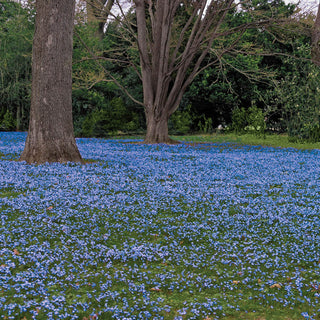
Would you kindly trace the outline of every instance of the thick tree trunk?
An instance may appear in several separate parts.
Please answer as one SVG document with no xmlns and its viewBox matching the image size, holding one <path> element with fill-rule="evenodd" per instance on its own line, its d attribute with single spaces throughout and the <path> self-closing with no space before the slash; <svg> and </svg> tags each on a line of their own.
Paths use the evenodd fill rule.
<svg viewBox="0 0 320 320">
<path fill-rule="evenodd" d="M 169 116 L 167 115 L 160 117 L 160 118 L 155 116 L 155 114 L 151 112 L 146 114 L 146 118 L 147 130 L 146 135 L 143 143 L 152 144 L 162 143 L 167 144 L 178 144 L 179 142 L 170 138 L 168 132 L 168 124 Z"/>
<path fill-rule="evenodd" d="M 59 162 L 81 162 L 82 160 L 75 141 L 73 129 L 72 110 L 72 56 L 74 12 L 75 0 L 36 0 L 36 21 L 33 48 L 32 83 L 32 91 L 30 117 L 29 128 L 25 148 L 20 159 L 32 163 Z"/>
</svg>

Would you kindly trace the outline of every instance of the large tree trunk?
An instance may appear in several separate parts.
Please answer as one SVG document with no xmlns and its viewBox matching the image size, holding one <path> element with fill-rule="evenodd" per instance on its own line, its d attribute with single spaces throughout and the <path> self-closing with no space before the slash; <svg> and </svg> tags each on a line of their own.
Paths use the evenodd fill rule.
<svg viewBox="0 0 320 320">
<path fill-rule="evenodd" d="M 73 129 L 72 110 L 72 58 L 74 14 L 75 0 L 36 0 L 36 17 L 33 47 L 32 84 L 32 91 L 30 117 L 29 128 L 25 148 L 20 159 L 32 163 L 59 162 L 81 162 L 82 160 L 75 141 Z"/>
<path fill-rule="evenodd" d="M 154 112 L 151 112 L 146 114 L 147 120 L 146 118 L 147 130 L 146 135 L 144 141 L 144 143 L 150 144 L 159 143 L 171 144 L 175 144 L 179 143 L 179 142 L 170 138 L 168 132 L 168 124 L 169 116 L 166 114 L 160 118 L 156 116 Z"/>
<path fill-rule="evenodd" d="M 138 44 L 139 48 L 141 69 L 143 86 L 144 104 L 146 119 L 147 130 L 144 142 L 147 143 L 162 143 L 171 144 L 176 142 L 169 138 L 168 129 L 168 122 L 170 115 L 168 109 L 165 108 L 168 91 L 164 79 L 164 72 L 160 62 L 154 57 L 159 55 L 164 49 L 159 41 L 158 36 L 155 37 L 157 40 L 152 49 L 154 54 L 150 60 L 149 52 L 149 46 L 147 42 L 147 30 L 145 8 L 145 0 L 135 0 L 136 10 L 138 34 Z M 160 6 L 163 12 L 163 4 L 161 1 Z"/>
<path fill-rule="evenodd" d="M 137 40 L 140 58 L 141 75 L 143 86 L 144 105 L 147 123 L 147 133 L 145 139 L 145 143 L 175 143 L 168 135 L 168 119 L 177 109 L 181 101 L 184 92 L 199 72 L 203 60 L 209 53 L 220 28 L 228 11 L 232 6 L 234 0 L 222 1 L 217 0 L 208 1 L 204 0 L 184 2 L 182 7 L 180 0 L 166 0 L 156 1 L 134 0 L 136 10 L 137 32 Z M 185 10 L 185 21 L 179 22 L 183 15 L 182 10 Z"/>
</svg>

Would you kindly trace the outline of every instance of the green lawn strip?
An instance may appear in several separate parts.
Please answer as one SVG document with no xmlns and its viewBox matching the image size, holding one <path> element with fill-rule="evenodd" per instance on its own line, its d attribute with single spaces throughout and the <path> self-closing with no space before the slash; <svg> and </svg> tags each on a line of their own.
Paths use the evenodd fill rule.
<svg viewBox="0 0 320 320">
<path fill-rule="evenodd" d="M 171 135 L 172 139 L 182 142 L 186 142 L 198 144 L 213 143 L 227 143 L 240 146 L 245 145 L 260 146 L 277 147 L 284 148 L 307 149 L 320 149 L 320 142 L 296 141 L 297 142 L 290 141 L 289 137 L 285 134 L 266 134 L 265 136 L 261 135 L 262 136 L 251 134 L 244 134 L 240 135 L 233 133 L 213 133 L 211 134 L 204 134 L 176 135 Z M 109 139 L 116 140 L 142 140 L 145 138 L 142 136 L 127 135 L 129 136 L 114 136 Z"/>
<path fill-rule="evenodd" d="M 7 187 L 5 188 L 1 188 L 0 191 L 0 198 L 15 198 L 22 194 L 23 194 L 27 191 L 25 190 L 17 190 L 13 187 Z"/>
<path fill-rule="evenodd" d="M 287 135 L 267 134 L 265 137 L 261 136 L 257 136 L 250 134 L 238 135 L 231 133 L 227 133 L 225 134 L 210 134 L 198 135 L 176 136 L 172 137 L 176 140 L 185 142 L 204 143 L 232 143 L 242 145 L 246 145 L 265 146 L 286 148 L 307 149 L 320 149 L 320 142 L 315 143 L 305 142 L 290 142 Z"/>
</svg>

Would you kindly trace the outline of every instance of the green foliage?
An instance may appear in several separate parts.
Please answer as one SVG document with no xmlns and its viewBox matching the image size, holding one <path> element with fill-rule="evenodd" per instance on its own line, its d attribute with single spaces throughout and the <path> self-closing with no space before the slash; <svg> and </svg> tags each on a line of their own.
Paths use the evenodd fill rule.
<svg viewBox="0 0 320 320">
<path fill-rule="evenodd" d="M 75 25 L 75 33 L 73 49 L 73 82 L 74 88 L 79 89 L 77 88 L 85 86 L 91 88 L 94 84 L 104 80 L 105 76 L 101 68 L 93 58 L 91 54 L 92 53 L 98 56 L 102 53 L 101 44 L 98 39 L 95 35 L 95 29 L 91 26 L 81 24 Z M 90 52 L 86 49 L 89 47 Z M 87 48 L 83 44 L 84 42 Z"/>
<path fill-rule="evenodd" d="M 13 116 L 11 112 L 8 109 L 4 116 L 2 121 L 0 123 L 0 130 L 3 131 L 14 131 L 16 128 L 16 121 Z"/>
<path fill-rule="evenodd" d="M 191 105 L 189 105 L 183 110 L 179 110 L 179 109 L 172 114 L 169 120 L 169 132 L 172 134 L 185 134 L 190 133 L 192 124 L 194 120 L 194 116 L 191 110 Z"/>
<path fill-rule="evenodd" d="M 85 24 L 79 24 L 76 28 L 77 34 L 81 37 L 82 41 L 77 37 L 75 38 L 74 49 L 74 62 L 73 75 L 74 79 L 73 102 L 73 110 L 75 133 L 78 136 L 92 137 L 90 136 L 101 137 L 120 132 L 124 133 L 141 131 L 141 120 L 143 112 L 142 107 L 138 108 L 117 86 L 111 79 L 111 75 L 138 100 L 142 100 L 142 89 L 140 81 L 133 69 L 125 64 L 126 59 L 125 55 L 131 50 L 125 40 L 121 38 L 119 31 L 118 21 L 108 24 L 105 36 L 102 41 L 94 36 L 95 31 L 92 27 Z M 114 58 L 123 61 L 123 64 L 118 65 L 109 54 L 118 50 L 124 53 Z M 88 51 L 83 45 L 82 40 L 93 53 L 102 58 L 98 60 L 94 59 Z M 84 85 L 88 89 L 83 89 Z"/>
<path fill-rule="evenodd" d="M 139 123 L 137 115 L 128 113 L 128 111 L 121 98 L 113 98 L 111 101 L 104 104 L 99 108 L 97 108 L 87 115 L 83 120 L 80 135 L 86 137 L 103 137 L 120 132 L 135 132 L 139 130 Z"/>
<path fill-rule="evenodd" d="M 207 132 L 211 131 L 209 122 L 212 121 L 211 125 L 214 129 L 220 124 L 225 124 L 230 122 L 231 114 L 231 110 L 241 102 L 238 96 L 230 90 L 230 84 L 219 78 L 220 76 L 218 70 L 215 68 L 209 68 L 202 73 L 200 73 L 187 90 L 182 103 L 185 105 L 192 105 L 191 111 L 194 113 L 194 121 L 192 125 L 193 131 L 204 131 L 205 127 L 207 127 Z M 235 87 L 237 83 L 230 78 L 230 80 Z"/>
<path fill-rule="evenodd" d="M 204 114 L 200 116 L 198 124 L 198 131 L 201 133 L 212 133 L 213 131 L 213 122 L 211 117 L 207 118 Z"/>
<path fill-rule="evenodd" d="M 33 30 L 33 11 L 22 7 L 19 3 L 11 1 L 1 1 L 0 8 L 0 99 L 0 122 L 7 122 L 9 118 L 3 119 L 9 109 L 11 113 L 17 115 L 18 129 L 23 130 L 27 129 L 30 100 L 31 76 L 31 58 Z"/>
<path fill-rule="evenodd" d="M 320 132 L 319 128 L 320 124 L 320 90 L 318 86 L 320 82 L 320 72 L 319 68 L 311 63 L 303 60 L 291 59 L 288 58 L 285 62 L 291 64 L 291 71 L 282 79 L 278 83 L 272 96 L 269 100 L 271 107 L 271 111 L 276 110 L 281 114 L 281 119 L 285 127 L 291 141 L 304 141 L 315 142 L 320 141 Z M 298 52 L 301 57 L 308 57 L 310 52 L 310 45 L 301 45 Z"/>
<path fill-rule="evenodd" d="M 264 135 L 265 133 L 266 126 L 265 121 L 265 113 L 254 104 L 248 109 L 248 123 L 249 131 L 253 131 L 255 135 Z"/>
<path fill-rule="evenodd" d="M 232 113 L 232 130 L 238 134 L 243 134 L 248 123 L 247 118 L 247 111 L 243 107 L 241 108 L 237 107 L 239 108 L 235 108 Z"/>
<path fill-rule="evenodd" d="M 260 109 L 252 102 L 252 106 L 247 109 L 243 108 L 235 108 L 232 113 L 232 130 L 238 134 L 243 134 L 247 132 L 252 133 L 256 135 L 264 135 L 266 127 L 265 121 L 265 117 L 264 112 Z"/>
</svg>

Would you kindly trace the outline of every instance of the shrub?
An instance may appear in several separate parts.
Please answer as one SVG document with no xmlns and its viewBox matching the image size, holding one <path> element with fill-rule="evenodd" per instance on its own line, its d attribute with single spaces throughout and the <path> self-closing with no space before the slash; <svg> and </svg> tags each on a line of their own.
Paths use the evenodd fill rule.
<svg viewBox="0 0 320 320">
<path fill-rule="evenodd" d="M 175 134 L 185 134 L 190 133 L 192 124 L 194 119 L 194 116 L 191 111 L 191 105 L 189 105 L 183 110 L 178 110 L 172 114 L 169 120 L 168 124 L 170 133 Z"/>
<path fill-rule="evenodd" d="M 278 110 L 285 125 L 290 141 L 303 141 L 316 142 L 320 141 L 320 134 L 319 130 L 320 122 L 320 90 L 319 86 L 320 78 L 320 72 L 319 68 L 310 62 L 303 60 L 287 58 L 285 62 L 291 66 L 292 71 L 279 81 L 273 91 L 273 98 L 269 101 L 271 109 Z M 299 51 L 304 57 L 309 58 L 310 50 L 309 45 L 303 45 L 299 47 Z"/>
<path fill-rule="evenodd" d="M 212 133 L 213 131 L 213 123 L 212 118 L 208 117 L 208 118 L 204 115 L 202 115 L 198 123 L 199 132 L 202 133 Z"/>
<path fill-rule="evenodd" d="M 5 114 L 3 119 L 0 124 L 0 130 L 3 131 L 14 131 L 16 127 L 16 122 L 12 114 L 8 109 Z"/>
<path fill-rule="evenodd" d="M 252 106 L 247 109 L 243 108 L 235 108 L 232 113 L 232 130 L 238 134 L 242 134 L 247 132 L 252 133 L 256 135 L 264 135 L 266 127 L 265 120 L 265 116 L 264 112 L 253 103 L 252 102 Z"/>
<path fill-rule="evenodd" d="M 120 131 L 125 132 L 131 132 L 139 130 L 139 121 L 138 116 L 128 111 L 121 98 L 113 98 L 112 100 L 99 109 L 94 110 L 84 118 L 82 125 L 82 130 L 81 135 L 87 137 L 103 137 L 111 134 L 115 134 Z"/>
<path fill-rule="evenodd" d="M 260 109 L 254 104 L 248 109 L 248 123 L 249 131 L 254 131 L 252 132 L 256 135 L 264 135 L 265 133 L 266 126 L 265 121 L 265 117 L 264 112 Z"/>
<path fill-rule="evenodd" d="M 247 111 L 243 108 L 236 107 L 232 112 L 232 130 L 236 133 L 240 134 L 244 133 L 245 129 L 246 128 L 248 124 L 247 115 Z"/>
</svg>

